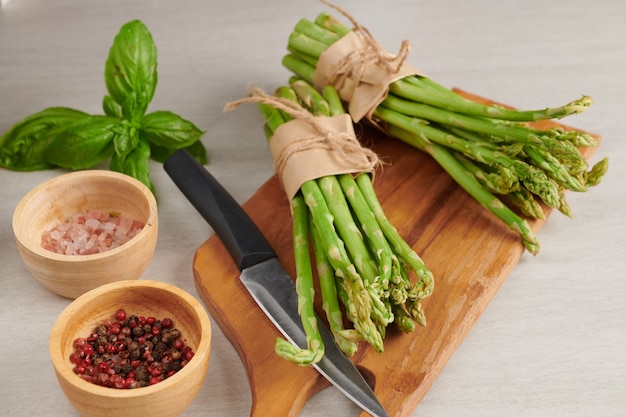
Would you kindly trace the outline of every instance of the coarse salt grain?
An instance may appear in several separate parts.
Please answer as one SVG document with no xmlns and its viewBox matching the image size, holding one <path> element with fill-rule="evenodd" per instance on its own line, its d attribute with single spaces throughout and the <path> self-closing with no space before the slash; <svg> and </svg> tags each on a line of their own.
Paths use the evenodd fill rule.
<svg viewBox="0 0 626 417">
<path fill-rule="evenodd" d="M 111 212 L 107 213 L 99 210 L 88 210 L 82 213 L 76 213 L 64 222 L 59 224 L 54 228 L 42 234 L 42 245 L 45 249 L 56 253 L 70 255 L 84 255 L 100 253 L 118 247 L 127 242 L 139 233 L 144 225 L 140 221 Z"/>
</svg>

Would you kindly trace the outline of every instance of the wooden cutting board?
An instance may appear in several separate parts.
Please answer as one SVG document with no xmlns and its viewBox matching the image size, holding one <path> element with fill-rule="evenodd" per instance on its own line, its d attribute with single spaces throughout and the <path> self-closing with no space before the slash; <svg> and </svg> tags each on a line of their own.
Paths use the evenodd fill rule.
<svg viewBox="0 0 626 417">
<path fill-rule="evenodd" d="M 375 179 L 376 192 L 388 217 L 405 239 L 421 256 L 435 276 L 435 291 L 423 304 L 429 325 L 407 335 L 390 329 L 385 340 L 385 351 L 381 354 L 362 344 L 352 360 L 374 388 L 376 395 L 392 417 L 409 416 L 421 400 L 521 257 L 524 248 L 517 236 L 498 219 L 483 208 L 462 189 L 427 155 L 372 129 L 363 129 L 363 138 L 388 163 Z M 196 252 L 193 264 L 196 288 L 212 316 L 238 352 L 246 368 L 252 393 L 252 416 L 263 417 L 297 416 L 307 399 L 330 384 L 312 368 L 300 367 L 278 357 L 274 352 L 274 341 L 280 334 L 251 298 L 238 279 L 239 272 L 218 237 L 214 234 Z M 243 205 L 277 253 L 281 262 L 293 278 L 295 272 L 291 242 L 291 220 L 288 202 L 277 178 L 273 176 Z M 478 101 L 488 101 L 460 90 L 463 95 Z M 536 232 L 542 225 L 543 221 L 535 221 L 530 224 Z M 584 150 L 589 158 L 595 149 Z"/>
</svg>

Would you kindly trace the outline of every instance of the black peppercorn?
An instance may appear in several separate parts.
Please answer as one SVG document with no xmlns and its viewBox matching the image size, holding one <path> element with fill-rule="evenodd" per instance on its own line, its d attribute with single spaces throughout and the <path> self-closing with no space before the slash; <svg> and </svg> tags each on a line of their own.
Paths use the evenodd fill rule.
<svg viewBox="0 0 626 417">
<path fill-rule="evenodd" d="M 108 331 L 106 325 L 102 324 L 101 324 L 97 326 L 95 330 L 95 333 L 100 336 L 106 336 Z"/>
<path fill-rule="evenodd" d="M 136 375 L 135 379 L 138 381 L 148 381 L 149 379 L 149 374 L 145 366 L 141 365 L 135 369 L 135 373 Z"/>
</svg>

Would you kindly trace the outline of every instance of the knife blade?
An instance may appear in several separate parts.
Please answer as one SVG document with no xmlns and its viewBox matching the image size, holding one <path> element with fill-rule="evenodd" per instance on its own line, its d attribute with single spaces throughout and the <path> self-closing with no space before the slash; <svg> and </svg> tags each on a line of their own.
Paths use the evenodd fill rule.
<svg viewBox="0 0 626 417">
<path fill-rule="evenodd" d="M 307 348 L 306 338 L 298 311 L 298 299 L 294 282 L 279 262 L 276 254 L 254 222 L 248 216 L 240 205 L 216 179 L 197 161 L 186 150 L 177 150 L 164 162 L 164 169 L 180 190 L 219 236 L 241 272 L 240 280 L 255 301 L 286 339 L 302 348 Z M 354 365 L 337 346 L 329 329 L 321 321 L 318 327 L 325 345 L 325 355 L 313 367 L 333 385 L 362 409 L 374 417 L 390 417 L 366 381 Z"/>
</svg>

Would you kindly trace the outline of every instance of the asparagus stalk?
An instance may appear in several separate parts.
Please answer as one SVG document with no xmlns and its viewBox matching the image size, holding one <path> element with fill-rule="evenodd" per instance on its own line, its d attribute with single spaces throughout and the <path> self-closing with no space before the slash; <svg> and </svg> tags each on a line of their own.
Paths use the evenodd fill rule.
<svg viewBox="0 0 626 417">
<path fill-rule="evenodd" d="M 561 106 L 535 110 L 513 109 L 498 105 L 477 103 L 461 96 L 426 77 L 411 75 L 391 83 L 387 97 L 374 111 L 374 116 L 389 134 L 431 154 L 444 169 L 472 196 L 519 234 L 526 248 L 532 253 L 538 253 L 539 243 L 527 224 L 493 194 L 502 195 L 505 202 L 528 218 L 545 218 L 540 202 L 571 216 L 571 211 L 565 197 L 564 190 L 583 192 L 598 184 L 608 167 L 608 159 L 603 159 L 590 169 L 578 148 L 585 146 L 598 146 L 592 135 L 576 131 L 565 131 L 560 128 L 541 130 L 528 126 L 526 122 L 559 119 L 585 111 L 594 103 L 588 95 Z M 325 50 L 352 30 L 327 13 L 321 13 L 313 22 L 303 19 L 298 22 L 289 38 L 287 55 L 283 59 L 283 65 L 308 83 L 312 83 L 318 59 Z"/>
<path fill-rule="evenodd" d="M 307 345 L 306 349 L 296 346 L 281 338 L 277 338 L 275 345 L 275 350 L 279 356 L 301 365 L 307 366 L 317 362 L 324 356 L 324 344 L 318 329 L 318 324 L 314 309 L 314 297 L 315 293 L 311 263 L 309 252 L 309 236 L 308 213 L 302 195 L 298 194 L 291 201 L 291 207 L 293 222 L 293 249 L 297 267 L 296 288 L 298 295 L 298 307 L 299 313 L 303 319 L 302 322 L 306 337 Z"/>
<path fill-rule="evenodd" d="M 503 221 L 514 231 L 520 235 L 526 248 L 530 253 L 534 254 L 538 253 L 540 246 L 539 242 L 526 220 L 522 219 L 479 183 L 477 179 L 466 170 L 451 153 L 449 149 L 436 143 L 429 142 L 417 135 L 392 125 L 389 125 L 390 135 L 426 152 L 434 158 L 459 185 L 484 207 L 490 211 Z"/>
<path fill-rule="evenodd" d="M 409 244 L 404 241 L 385 216 L 368 174 L 353 175 L 341 173 L 304 182 L 291 202 L 293 225 L 294 257 L 297 271 L 296 284 L 299 296 L 299 309 L 307 337 L 307 349 L 294 346 L 283 339 L 276 340 L 275 350 L 279 355 L 301 365 L 313 364 L 323 355 L 324 347 L 319 335 L 313 307 L 315 294 L 310 256 L 309 237 L 312 242 L 323 307 L 331 330 L 339 347 L 348 355 L 354 354 L 358 342 L 365 341 L 378 351 L 384 351 L 383 339 L 389 324 L 395 322 L 402 331 L 414 331 L 416 324 L 427 325 L 420 301 L 429 296 L 433 288 L 433 276 Z M 280 87 L 274 94 L 276 98 L 298 104 L 315 116 L 334 116 L 344 114 L 343 104 L 335 88 L 329 86 L 319 92 L 308 83 L 298 78 L 291 78 L 289 87 Z M 292 118 L 284 101 L 279 106 L 260 99 L 258 106 L 265 120 L 264 130 L 270 142 L 277 128 Z M 344 328 L 343 311 L 354 329 Z"/>
<path fill-rule="evenodd" d="M 344 296 L 344 302 L 347 316 L 363 339 L 369 343 L 378 351 L 383 351 L 383 344 L 382 337 L 372 319 L 372 305 L 371 298 L 372 292 L 367 289 L 360 274 L 346 251 L 344 243 L 335 230 L 335 217 L 330 211 L 323 194 L 317 181 L 312 180 L 304 183 L 300 191 L 312 217 L 316 232 L 319 236 L 318 248 L 323 248 L 323 254 L 334 270 L 336 275 L 340 277 L 340 291 Z M 260 103 L 259 108 L 265 119 L 266 131 L 270 140 L 272 133 L 290 117 L 284 113 L 267 104 Z M 305 86 L 297 86 L 300 96 L 296 95 L 296 89 L 280 89 L 275 93 L 284 98 L 302 100 L 309 103 L 319 111 L 329 113 L 328 106 L 319 102 L 314 103 L 307 93 L 311 93 L 318 98 L 318 93 L 313 89 L 304 89 Z M 335 303 L 325 298 L 323 303 L 332 309 L 326 313 L 329 323 L 336 323 L 338 311 Z M 335 326 L 331 326 L 336 339 L 346 338 L 357 340 L 348 332 L 344 332 Z M 283 357 L 289 358 L 290 350 L 281 341 L 277 341 L 277 352 L 285 353 Z M 297 261 L 301 258 L 296 257 L 296 269 L 308 270 L 311 266 Z M 301 309 L 303 323 L 312 320 L 308 310 Z M 294 228 L 301 228 L 301 219 L 294 217 Z M 347 354 L 355 348 L 348 345 L 344 346 L 340 345 Z M 297 362 L 301 358 L 291 355 L 292 359 Z M 340 208 L 340 201 L 333 208 Z M 330 296 L 329 290 L 322 295 Z M 329 178 L 320 178 L 321 183 Z M 302 275 L 298 270 L 298 276 Z"/>
<path fill-rule="evenodd" d="M 347 303 L 348 301 L 346 292 L 342 288 L 337 286 L 333 268 L 326 256 L 325 249 L 318 231 L 315 225 L 311 225 L 311 232 L 314 250 L 313 250 L 316 261 L 316 268 L 322 296 L 322 307 L 326 314 L 331 332 L 337 344 L 342 351 L 349 356 L 352 356 L 356 351 L 358 347 L 357 343 L 364 340 L 358 331 L 351 329 L 346 329 L 344 326 L 343 314 L 339 302 L 340 299 Z"/>
<path fill-rule="evenodd" d="M 300 188 L 314 220 L 315 226 L 319 232 L 321 240 L 324 244 L 324 252 L 329 262 L 333 266 L 335 273 L 340 279 L 340 285 L 342 289 L 346 293 L 347 301 L 345 305 L 347 315 L 357 331 L 378 351 L 383 351 L 383 339 L 372 320 L 372 308 L 370 294 L 365 287 L 363 280 L 346 252 L 344 243 L 337 234 L 334 227 L 334 219 L 330 212 L 319 187 L 315 181 L 307 181 Z"/>
</svg>

